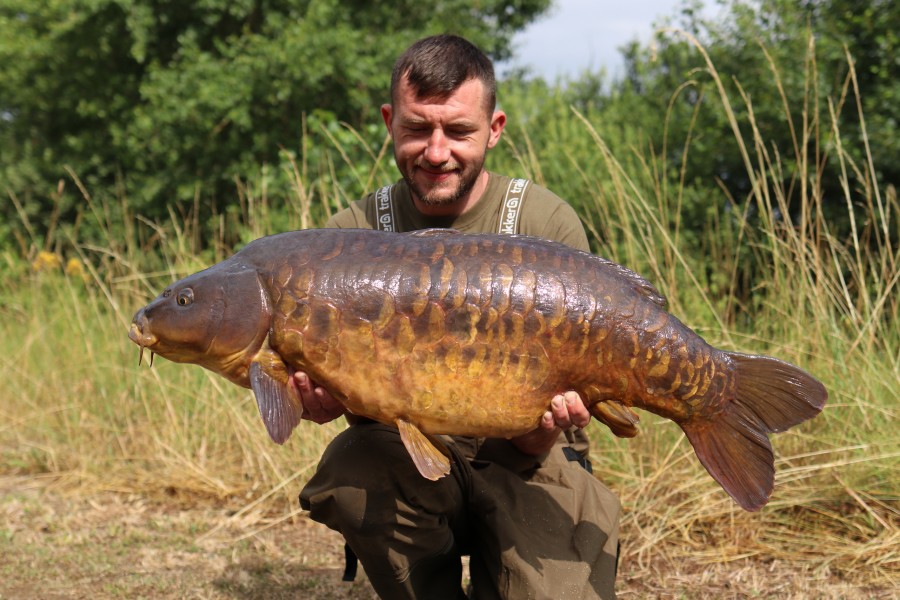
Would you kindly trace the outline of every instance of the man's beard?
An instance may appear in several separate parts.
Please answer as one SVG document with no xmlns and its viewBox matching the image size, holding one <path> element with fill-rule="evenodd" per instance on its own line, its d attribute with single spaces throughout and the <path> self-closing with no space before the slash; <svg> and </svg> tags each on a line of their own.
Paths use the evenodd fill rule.
<svg viewBox="0 0 900 600">
<path fill-rule="evenodd" d="M 409 175 L 404 173 L 403 176 L 414 196 L 427 206 L 436 207 L 453 205 L 469 194 L 475 185 L 482 170 L 484 160 L 481 160 L 471 168 L 459 173 L 459 182 L 455 189 L 447 196 L 441 196 L 443 189 L 439 186 L 426 190 L 417 185 Z"/>
</svg>

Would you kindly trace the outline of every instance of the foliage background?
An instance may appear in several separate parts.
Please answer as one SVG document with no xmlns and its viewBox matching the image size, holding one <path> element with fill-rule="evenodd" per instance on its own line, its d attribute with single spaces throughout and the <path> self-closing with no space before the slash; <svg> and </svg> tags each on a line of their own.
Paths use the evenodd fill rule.
<svg viewBox="0 0 900 600">
<path fill-rule="evenodd" d="M 72 221 L 78 212 L 72 197 L 54 197 L 58 179 L 68 179 L 67 166 L 91 189 L 126 189 L 131 207 L 152 219 L 166 217 L 168 206 L 196 205 L 205 217 L 236 205 L 235 181 L 258 178 L 267 164 L 282 193 L 287 186 L 278 166 L 297 152 L 306 116 L 326 126 L 343 121 L 377 139 L 378 108 L 387 96 L 391 64 L 404 48 L 421 36 L 446 30 L 464 32 L 498 59 L 509 55 L 511 35 L 548 7 L 549 0 L 420 3 L 416 2 L 379 3 L 335 0 L 204 0 L 200 2 L 141 0 L 56 0 L 49 2 L 6 0 L 0 4 L 0 153 L 4 191 L 16 194 L 29 217 L 44 223 L 55 210 L 61 222 Z"/>
<path fill-rule="evenodd" d="M 152 220 L 168 219 L 171 213 L 202 223 L 201 245 L 209 245 L 224 216 L 238 227 L 244 186 L 263 185 L 270 197 L 288 197 L 300 163 L 303 177 L 332 179 L 347 196 L 335 198 L 333 188 L 311 202 L 318 217 L 323 202 L 341 203 L 396 175 L 388 160 L 375 183 L 366 177 L 385 139 L 377 108 L 387 98 L 390 64 L 411 41 L 429 33 L 452 30 L 468 36 L 497 60 L 510 56 L 512 34 L 548 9 L 549 0 L 385 4 L 339 0 L 207 0 L 191 3 L 142 0 L 0 1 L 0 208 L 0 246 L 35 252 L 18 233 L 17 223 L 25 216 L 48 247 L 65 244 L 66 227 L 89 227 L 78 220 L 84 206 L 73 185 L 73 174 L 93 193 L 127 198 L 128 209 Z M 568 109 L 573 106 L 616 147 L 624 143 L 662 159 L 663 179 L 688 189 L 685 231 L 702 227 L 710 206 L 720 203 L 723 189 L 729 202 L 744 205 L 755 185 L 740 152 L 720 152 L 735 136 L 748 148 L 756 142 L 746 123 L 753 119 L 773 161 L 794 185 L 786 209 L 797 216 L 797 161 L 809 161 L 819 146 L 840 143 L 871 188 L 897 186 L 900 146 L 896 105 L 900 105 L 900 7 L 887 0 L 725 1 L 721 20 L 702 19 L 698 1 L 686 0 L 650 44 L 625 46 L 626 74 L 618 81 L 590 71 L 573 80 L 546 82 L 525 73 L 509 73 L 502 83 L 500 101 L 512 117 L 513 129 L 528 133 L 532 163 L 542 163 L 545 182 L 576 205 L 583 194 L 577 172 L 596 172 L 597 156 L 578 154 L 563 136 L 575 133 Z M 843 209 L 840 167 L 832 161 L 815 165 L 809 184 L 820 188 L 829 223 L 841 234 L 851 226 Z M 496 168 L 512 166 L 519 157 L 507 146 L 496 153 Z M 720 89 L 731 97 L 735 129 L 726 108 L 715 101 Z M 821 120 L 833 114 L 842 139 Z M 336 165 L 330 156 L 336 145 L 346 154 Z M 526 100 L 533 97 L 556 98 L 549 106 Z M 812 124 L 813 136 L 797 137 L 805 124 Z M 79 237 L 98 239 L 100 231 L 83 231 Z M 241 236 L 230 233 L 225 243 L 234 244 Z M 866 115 L 864 124 L 855 117 L 858 107 Z M 112 206 L 115 221 L 127 217 Z M 556 124 L 568 121 L 569 133 Z"/>
</svg>

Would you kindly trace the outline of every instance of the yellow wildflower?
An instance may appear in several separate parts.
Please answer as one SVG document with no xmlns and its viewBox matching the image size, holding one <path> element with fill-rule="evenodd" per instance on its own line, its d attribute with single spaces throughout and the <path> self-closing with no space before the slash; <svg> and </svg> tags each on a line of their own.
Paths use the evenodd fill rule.
<svg viewBox="0 0 900 600">
<path fill-rule="evenodd" d="M 89 277 L 83 264 L 78 258 L 72 257 L 67 262 L 65 269 L 65 273 L 71 277 L 76 277 L 81 279 L 87 281 Z"/>
<path fill-rule="evenodd" d="M 40 251 L 31 266 L 33 271 L 37 273 L 56 270 L 60 269 L 62 261 L 57 254 L 47 251 Z"/>
</svg>

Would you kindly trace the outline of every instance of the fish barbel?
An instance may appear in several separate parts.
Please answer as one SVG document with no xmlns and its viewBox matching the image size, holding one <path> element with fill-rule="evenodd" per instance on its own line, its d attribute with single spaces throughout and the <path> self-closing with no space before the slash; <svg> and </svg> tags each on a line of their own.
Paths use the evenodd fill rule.
<svg viewBox="0 0 900 600">
<path fill-rule="evenodd" d="M 290 232 L 258 239 L 226 260 L 176 282 L 135 315 L 129 335 L 136 344 L 174 362 L 195 363 L 253 390 L 264 423 L 273 441 L 283 443 L 300 420 L 304 409 L 288 381 L 295 371 L 304 371 L 355 414 L 396 426 L 420 473 L 433 480 L 449 473 L 450 461 L 436 445 L 435 434 L 509 438 L 535 429 L 554 394 L 577 390 L 592 415 L 621 437 L 637 434 L 637 407 L 672 420 L 682 428 L 707 471 L 746 510 L 757 510 L 767 502 L 774 484 L 774 460 L 767 433 L 783 431 L 820 413 L 828 396 L 823 384 L 801 369 L 778 359 L 717 350 L 664 309 L 666 300 L 644 279 L 616 263 L 552 242 L 526 236 L 463 234 L 450 230 L 425 230 L 403 234 L 366 230 L 324 229 Z"/>
</svg>

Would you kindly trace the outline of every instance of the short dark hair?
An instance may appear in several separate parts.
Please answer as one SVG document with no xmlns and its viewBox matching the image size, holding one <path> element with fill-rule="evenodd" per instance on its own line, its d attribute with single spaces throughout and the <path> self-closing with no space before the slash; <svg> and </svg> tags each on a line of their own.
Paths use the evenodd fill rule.
<svg viewBox="0 0 900 600">
<path fill-rule="evenodd" d="M 419 98 L 446 98 L 465 82 L 471 79 L 480 80 L 484 85 L 488 112 L 492 113 L 496 105 L 496 81 L 492 62 L 479 48 L 464 38 L 450 34 L 442 34 L 421 39 L 408 48 L 397 60 L 392 73 L 391 86 L 391 101 L 394 102 L 395 94 L 404 76 Z"/>
</svg>

